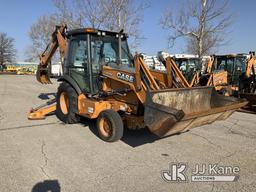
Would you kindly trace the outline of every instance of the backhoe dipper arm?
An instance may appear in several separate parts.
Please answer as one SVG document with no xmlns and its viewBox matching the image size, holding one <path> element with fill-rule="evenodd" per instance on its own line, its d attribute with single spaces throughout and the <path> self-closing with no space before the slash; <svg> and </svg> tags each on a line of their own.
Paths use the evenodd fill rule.
<svg viewBox="0 0 256 192">
<path fill-rule="evenodd" d="M 60 26 L 56 26 L 56 28 L 52 35 L 51 41 L 46 48 L 43 53 L 39 56 L 40 60 L 40 62 L 38 66 L 37 75 L 36 73 L 37 79 L 38 81 L 43 84 L 50 84 L 51 82 L 49 76 L 48 66 L 50 62 L 52 57 L 55 53 L 58 47 L 59 47 L 61 59 L 63 59 L 66 53 L 67 45 L 67 38 L 65 34 L 66 28 L 67 28 L 66 25 L 62 25 Z"/>
</svg>

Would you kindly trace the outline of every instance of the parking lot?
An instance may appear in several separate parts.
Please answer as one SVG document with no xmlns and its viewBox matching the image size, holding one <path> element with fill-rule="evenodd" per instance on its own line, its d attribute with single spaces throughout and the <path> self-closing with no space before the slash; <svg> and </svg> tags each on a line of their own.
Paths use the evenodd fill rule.
<svg viewBox="0 0 256 192">
<path fill-rule="evenodd" d="M 144 129 L 137 131 L 126 131 L 122 140 L 114 143 L 107 143 L 98 138 L 93 121 L 84 120 L 81 124 L 66 125 L 61 122 L 53 115 L 43 120 L 32 121 L 27 119 L 27 115 L 30 109 L 44 103 L 50 98 L 54 97 L 58 84 L 55 80 L 53 85 L 40 85 L 33 76 L 0 75 L 0 186 L 0 192 L 46 191 L 52 189 L 65 192 L 106 191 L 211 191 L 256 191 L 256 115 L 236 112 L 225 121 L 219 121 L 209 125 L 193 129 L 188 132 L 163 139 L 159 139 Z M 238 182 L 192 182 L 190 176 L 192 170 L 196 164 L 216 164 L 224 166 L 236 166 L 240 167 Z M 181 183 L 164 181 L 161 176 L 161 171 L 169 169 L 170 163 L 182 163 L 187 163 L 187 182 Z"/>
</svg>

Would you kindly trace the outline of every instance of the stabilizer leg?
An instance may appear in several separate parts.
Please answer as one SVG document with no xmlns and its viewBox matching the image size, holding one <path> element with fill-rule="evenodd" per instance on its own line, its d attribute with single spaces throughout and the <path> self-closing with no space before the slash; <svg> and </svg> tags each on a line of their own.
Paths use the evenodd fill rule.
<svg viewBox="0 0 256 192">
<path fill-rule="evenodd" d="M 45 104 L 42 105 L 34 109 L 31 109 L 28 115 L 28 119 L 31 120 L 36 120 L 45 119 L 47 114 L 48 116 L 49 114 L 54 112 L 56 109 L 56 100 L 54 99 L 50 101 Z"/>
</svg>

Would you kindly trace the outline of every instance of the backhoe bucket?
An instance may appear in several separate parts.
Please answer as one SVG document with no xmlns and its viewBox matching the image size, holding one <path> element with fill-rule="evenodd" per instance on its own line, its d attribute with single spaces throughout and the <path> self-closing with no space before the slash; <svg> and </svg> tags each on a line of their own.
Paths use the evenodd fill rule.
<svg viewBox="0 0 256 192">
<path fill-rule="evenodd" d="M 52 84 L 52 83 L 49 76 L 49 72 L 47 67 L 44 67 L 40 65 L 39 64 L 37 69 L 36 76 L 36 77 L 39 82 L 43 84 Z"/>
<path fill-rule="evenodd" d="M 155 134 L 160 137 L 163 137 L 186 131 L 189 129 L 211 123 L 217 120 L 223 120 L 230 116 L 235 110 L 240 108 L 244 106 L 248 103 L 246 100 L 232 97 L 227 97 L 219 94 L 215 91 L 214 87 L 194 87 L 192 88 L 188 88 L 172 89 L 148 92 L 147 99 L 145 105 L 144 122 L 151 132 Z"/>
</svg>

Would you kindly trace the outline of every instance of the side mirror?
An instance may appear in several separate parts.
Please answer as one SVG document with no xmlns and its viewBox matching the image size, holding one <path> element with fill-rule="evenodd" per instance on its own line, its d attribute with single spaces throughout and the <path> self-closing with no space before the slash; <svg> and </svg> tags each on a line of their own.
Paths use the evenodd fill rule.
<svg viewBox="0 0 256 192">
<path fill-rule="evenodd" d="M 109 63 L 111 61 L 110 57 L 105 57 L 104 60 L 105 63 Z"/>
</svg>

